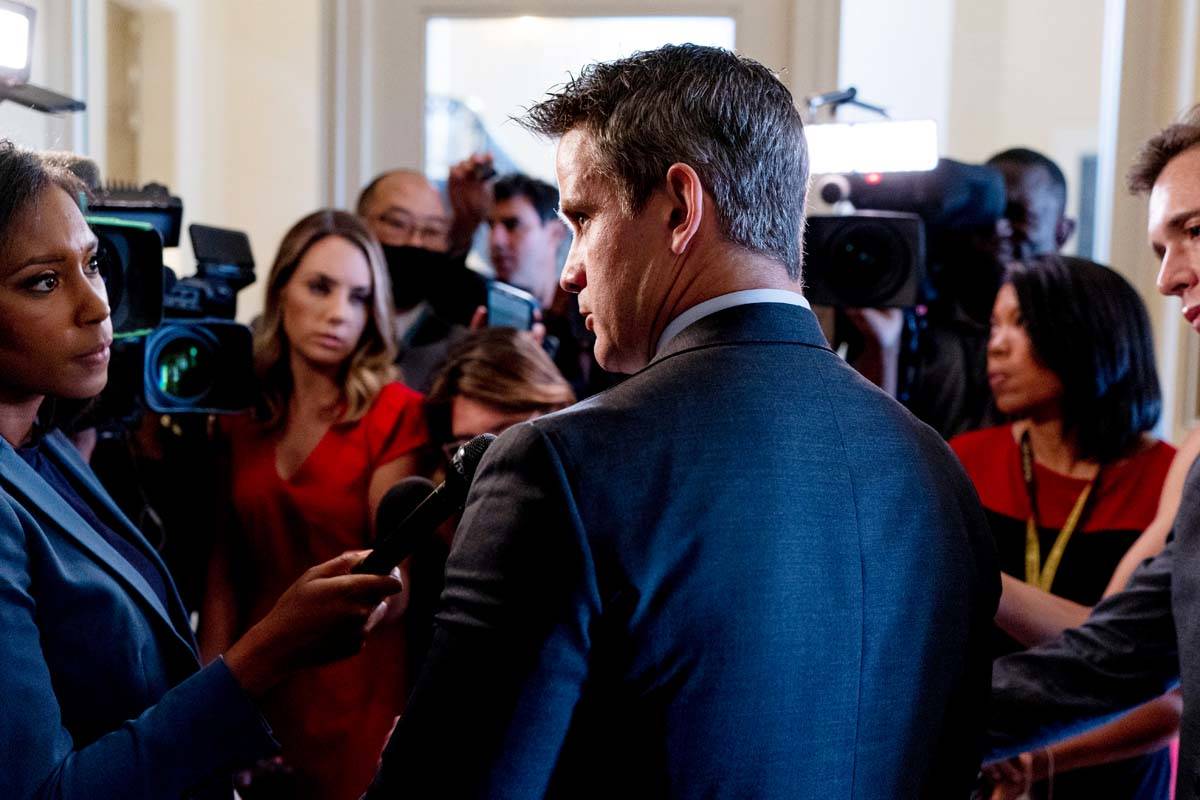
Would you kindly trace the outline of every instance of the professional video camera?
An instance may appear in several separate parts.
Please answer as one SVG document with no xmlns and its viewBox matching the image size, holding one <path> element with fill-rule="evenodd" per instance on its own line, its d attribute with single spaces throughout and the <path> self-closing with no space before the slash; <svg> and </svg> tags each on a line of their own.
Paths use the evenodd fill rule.
<svg viewBox="0 0 1200 800">
<path fill-rule="evenodd" d="M 931 121 L 885 122 L 846 124 L 813 124 L 805 128 L 815 182 L 809 208 L 825 206 L 829 213 L 809 214 L 806 238 L 805 293 L 812 303 L 836 308 L 826 329 L 832 341 L 851 361 L 868 350 L 880 332 L 840 309 L 901 308 L 895 395 L 919 417 L 947 435 L 979 422 L 986 412 L 987 388 L 974 374 L 986 346 L 988 317 L 1003 271 L 994 250 L 997 223 L 1005 212 L 1006 194 L 1002 174 L 986 167 L 937 158 L 936 128 Z M 810 98 L 810 105 L 854 100 L 853 90 Z"/>
<path fill-rule="evenodd" d="M 805 129 L 811 172 L 816 178 L 810 212 L 824 203 L 832 213 L 809 213 L 805 294 L 815 303 L 844 308 L 928 307 L 952 303 L 976 254 L 970 251 L 971 238 L 982 232 L 992 233 L 1006 206 L 1002 176 L 987 168 L 938 159 L 937 126 L 932 120 L 891 121 L 885 108 L 863 101 L 854 86 L 806 97 L 810 120 Z M 832 119 L 842 107 L 858 107 L 888 120 L 856 123 L 817 122 L 818 115 L 826 110 Z"/>
<path fill-rule="evenodd" d="M 114 326 L 114 340 L 107 387 L 92 418 L 99 426 L 127 424 L 145 408 L 160 413 L 225 413 L 247 409 L 253 402 L 252 336 L 248 328 L 234 321 L 237 292 L 254 281 L 254 266 L 248 239 L 242 232 L 192 224 L 189 231 L 197 264 L 196 274 L 179 280 L 163 262 L 163 247 L 178 246 L 182 214 L 182 202 L 157 183 L 140 188 L 109 188 L 100 190 L 88 205 L 86 218 L 100 241 L 100 264 L 108 291 Z"/>
</svg>

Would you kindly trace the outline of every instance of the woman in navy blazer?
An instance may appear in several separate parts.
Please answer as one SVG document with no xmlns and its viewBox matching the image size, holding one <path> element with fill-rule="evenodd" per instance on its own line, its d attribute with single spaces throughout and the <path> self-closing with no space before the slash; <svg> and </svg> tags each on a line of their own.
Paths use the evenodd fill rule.
<svg viewBox="0 0 1200 800">
<path fill-rule="evenodd" d="M 361 554 L 349 553 L 311 569 L 284 594 L 273 610 L 220 658 L 201 670 L 185 612 L 164 563 L 109 497 L 73 447 L 51 424 L 56 400 L 79 400 L 96 395 L 105 386 L 112 330 L 106 293 L 96 258 L 97 242 L 75 202 L 82 189 L 72 175 L 0 140 L 0 699 L 0 796 L 8 800 L 31 798 L 230 798 L 230 770 L 271 752 L 276 744 L 254 701 L 293 669 L 355 653 L 371 626 L 371 615 L 400 585 L 393 578 L 347 574 Z"/>
</svg>

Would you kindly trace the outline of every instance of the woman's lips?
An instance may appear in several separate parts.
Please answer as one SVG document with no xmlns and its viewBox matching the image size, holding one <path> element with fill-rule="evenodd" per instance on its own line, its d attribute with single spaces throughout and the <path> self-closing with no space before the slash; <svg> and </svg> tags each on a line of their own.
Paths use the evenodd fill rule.
<svg viewBox="0 0 1200 800">
<path fill-rule="evenodd" d="M 105 343 L 91 350 L 76 356 L 75 360 L 89 366 L 101 366 L 108 363 L 110 355 L 110 343 Z"/>
</svg>

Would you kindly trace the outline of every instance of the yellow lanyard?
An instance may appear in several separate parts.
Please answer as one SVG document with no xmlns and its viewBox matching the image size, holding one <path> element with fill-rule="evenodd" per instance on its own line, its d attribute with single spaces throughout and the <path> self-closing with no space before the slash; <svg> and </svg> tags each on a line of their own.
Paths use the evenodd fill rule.
<svg viewBox="0 0 1200 800">
<path fill-rule="evenodd" d="M 1030 513 L 1026 527 L 1025 582 L 1043 590 L 1049 592 L 1067 545 L 1085 514 L 1093 488 L 1098 482 L 1100 475 L 1099 470 L 1081 492 L 1063 527 L 1057 536 L 1043 566 L 1041 561 L 1040 538 L 1038 533 L 1036 495 L 1034 481 L 1032 448 L 1029 439 L 1029 435 L 1026 431 L 1021 438 L 1022 469 L 1030 506 Z"/>
</svg>

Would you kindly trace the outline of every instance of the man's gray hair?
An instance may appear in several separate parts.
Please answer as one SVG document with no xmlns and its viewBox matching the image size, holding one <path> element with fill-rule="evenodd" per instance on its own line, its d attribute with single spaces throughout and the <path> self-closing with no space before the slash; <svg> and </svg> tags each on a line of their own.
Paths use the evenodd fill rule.
<svg viewBox="0 0 1200 800">
<path fill-rule="evenodd" d="M 688 44 L 670 45 L 612 62 L 587 65 L 579 75 L 529 110 L 520 123 L 534 132 L 557 138 L 578 127 L 590 136 L 605 174 L 617 183 L 627 212 L 639 212 L 653 191 L 664 184 L 668 168 L 676 162 L 691 165 L 714 200 L 720 229 L 729 241 L 779 261 L 793 280 L 800 279 L 805 200 L 808 182 L 808 157 L 802 122 L 787 87 L 764 65 L 722 49 Z"/>
</svg>

